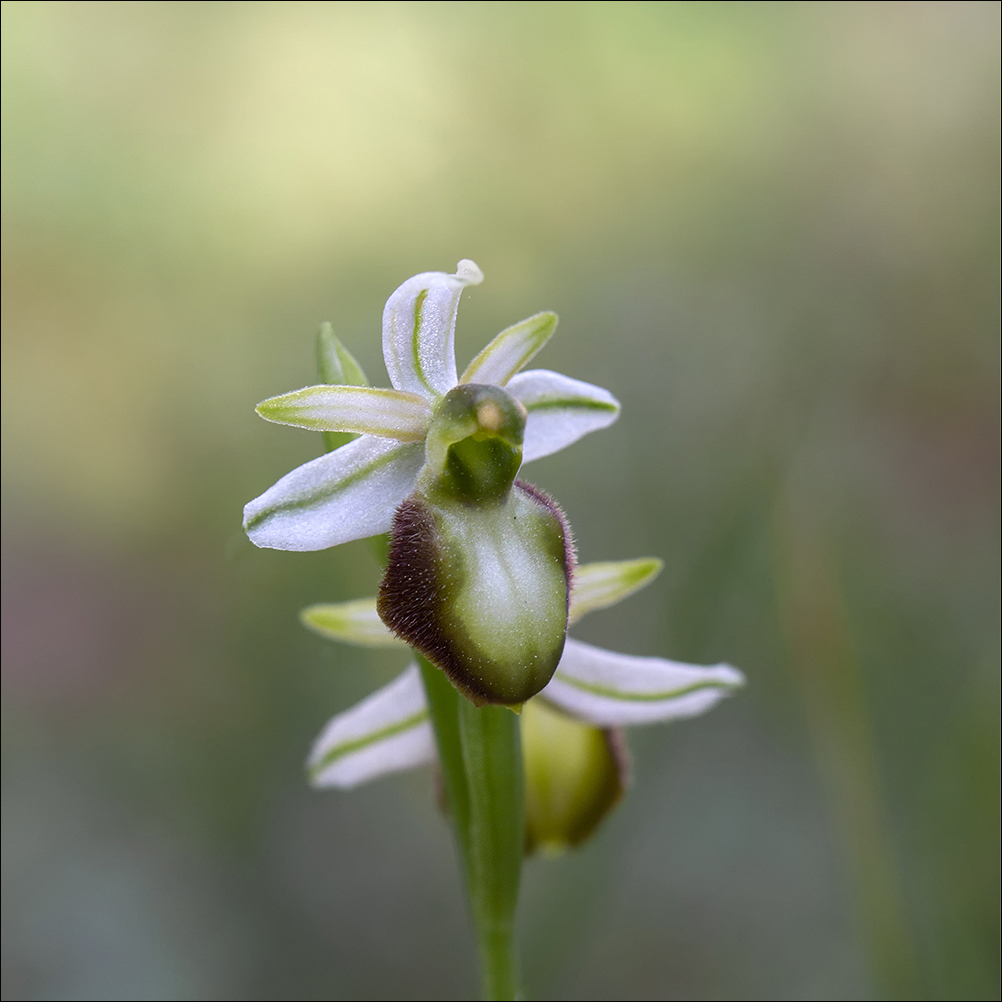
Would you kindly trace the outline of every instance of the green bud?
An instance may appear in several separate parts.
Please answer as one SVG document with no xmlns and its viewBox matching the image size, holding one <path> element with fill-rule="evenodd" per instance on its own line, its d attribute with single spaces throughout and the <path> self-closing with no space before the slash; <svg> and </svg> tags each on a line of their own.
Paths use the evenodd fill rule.
<svg viewBox="0 0 1002 1002">
<path fill-rule="evenodd" d="M 391 536 L 389 564 L 380 589 L 377 608 L 385 624 L 447 674 L 455 686 L 476 704 L 495 703 L 518 706 L 547 685 L 562 655 L 566 633 L 570 570 L 573 559 L 569 530 L 557 504 L 532 486 L 514 480 L 520 462 L 525 413 L 518 403 L 499 387 L 470 384 L 455 387 L 440 402 L 427 438 L 426 464 L 418 478 L 416 490 L 397 510 Z"/>
<path fill-rule="evenodd" d="M 526 783 L 526 854 L 539 850 L 546 855 L 556 855 L 584 841 L 620 799 L 628 783 L 629 760 L 622 734 L 618 729 L 604 730 L 578 721 L 554 709 L 541 698 L 526 705 L 522 718 L 522 744 Z"/>
</svg>

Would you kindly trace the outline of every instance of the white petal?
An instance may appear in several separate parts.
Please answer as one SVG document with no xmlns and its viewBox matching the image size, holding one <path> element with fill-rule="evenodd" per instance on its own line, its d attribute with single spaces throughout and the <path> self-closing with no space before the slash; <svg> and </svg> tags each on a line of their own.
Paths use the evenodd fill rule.
<svg viewBox="0 0 1002 1002">
<path fill-rule="evenodd" d="M 569 621 L 573 623 L 589 613 L 615 604 L 647 585 L 658 575 L 663 567 L 663 561 L 657 558 L 642 558 L 637 560 L 592 563 L 577 566 L 574 571 L 570 600 Z"/>
<path fill-rule="evenodd" d="M 393 440 L 366 435 L 294 470 L 244 507 L 244 529 L 256 546 L 298 551 L 317 550 L 389 531 L 395 509 L 411 490 L 424 459 L 424 449 L 420 443 L 402 444 Z"/>
<path fill-rule="evenodd" d="M 382 775 L 415 767 L 436 760 L 436 750 L 423 687 L 417 665 L 412 664 L 396 680 L 330 720 L 315 743 L 307 762 L 311 784 L 317 787 L 352 787 Z"/>
<path fill-rule="evenodd" d="M 257 413 L 268 421 L 318 431 L 350 432 L 389 437 L 402 441 L 422 441 L 426 435 L 431 419 L 431 407 L 423 396 L 394 390 L 350 385 L 316 385 L 265 400 L 256 407 Z"/>
<path fill-rule="evenodd" d="M 507 390 L 526 407 L 528 413 L 523 448 L 523 462 L 534 460 L 561 450 L 586 434 L 608 426 L 618 418 L 620 404 L 607 390 L 546 370 L 532 370 L 514 376 L 507 385 Z"/>
<path fill-rule="evenodd" d="M 483 278 L 481 271 L 472 261 L 459 261 L 455 276 L 439 272 L 422 273 L 407 280 L 388 298 L 383 315 L 383 353 L 391 384 L 398 390 L 416 393 L 433 400 L 445 393 L 457 383 L 454 347 L 454 330 L 460 295 L 466 286 L 479 284 Z"/>
<path fill-rule="evenodd" d="M 460 383 L 473 383 L 505 386 L 512 376 L 531 360 L 555 331 L 558 318 L 553 312 L 543 312 L 528 318 L 502 331 L 474 358 L 460 379 Z"/>
<path fill-rule="evenodd" d="M 389 647 L 406 646 L 405 642 L 396 637 L 383 623 L 377 614 L 375 597 L 340 603 L 315 604 L 302 610 L 299 618 L 305 626 L 327 638 L 365 647 Z"/>
<path fill-rule="evenodd" d="M 577 718 L 603 727 L 642 724 L 688 717 L 703 713 L 732 691 L 745 683 L 742 673 L 726 664 L 707 667 L 684 664 L 654 657 L 638 657 L 606 651 L 568 638 L 561 661 L 553 678 L 539 695 Z"/>
</svg>

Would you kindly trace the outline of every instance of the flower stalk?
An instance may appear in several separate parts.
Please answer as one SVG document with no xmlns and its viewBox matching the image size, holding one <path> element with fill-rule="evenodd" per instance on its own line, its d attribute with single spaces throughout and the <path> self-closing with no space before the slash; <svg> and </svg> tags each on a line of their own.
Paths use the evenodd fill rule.
<svg viewBox="0 0 1002 1002">
<path fill-rule="evenodd" d="M 477 706 L 460 696 L 441 671 L 417 654 L 436 741 L 446 802 L 461 860 L 480 959 L 484 999 L 495 1000 L 520 998 L 514 932 L 525 835 L 525 796 L 518 716 L 503 706 Z"/>
</svg>

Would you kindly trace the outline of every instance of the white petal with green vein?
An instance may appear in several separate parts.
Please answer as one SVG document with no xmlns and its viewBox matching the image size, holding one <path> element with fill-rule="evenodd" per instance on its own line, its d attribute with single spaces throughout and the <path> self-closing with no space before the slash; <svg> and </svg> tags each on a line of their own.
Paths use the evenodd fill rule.
<svg viewBox="0 0 1002 1002">
<path fill-rule="evenodd" d="M 391 384 L 398 390 L 416 393 L 433 400 L 457 384 L 454 344 L 454 331 L 460 295 L 466 286 L 479 284 L 483 278 L 482 272 L 473 261 L 464 260 L 459 262 L 455 276 L 439 272 L 422 273 L 407 280 L 388 298 L 383 315 L 383 353 Z"/>
<path fill-rule="evenodd" d="M 657 657 L 638 657 L 606 651 L 568 638 L 561 661 L 552 680 L 541 692 L 542 697 L 574 716 L 602 727 L 635 725 L 689 717 L 703 713 L 725 696 L 744 684 L 744 676 L 737 669 L 725 664 L 707 667 L 684 664 Z"/>
<path fill-rule="evenodd" d="M 305 626 L 327 638 L 361 646 L 381 648 L 388 647 L 406 647 L 406 643 L 393 635 L 378 617 L 375 597 L 340 603 L 315 604 L 302 610 L 299 618 Z"/>
<path fill-rule="evenodd" d="M 315 743 L 307 762 L 307 770 L 313 786 L 349 788 L 380 776 L 435 761 L 436 751 L 423 686 L 417 665 L 412 664 L 395 680 L 356 705 L 331 719 Z"/>
<path fill-rule="evenodd" d="M 257 413 L 268 421 L 318 431 L 349 432 L 389 437 L 402 441 L 422 441 L 431 422 L 432 410 L 426 399 L 416 394 L 387 389 L 348 385 L 316 385 L 265 400 L 256 407 Z"/>
<path fill-rule="evenodd" d="M 507 384 L 507 391 L 523 404 L 528 412 L 523 445 L 523 462 L 534 460 L 561 450 L 583 436 L 612 424 L 618 416 L 620 408 L 618 401 L 607 391 L 599 387 L 546 370 L 531 370 L 515 375 Z"/>
<path fill-rule="evenodd" d="M 421 443 L 400 443 L 390 439 L 366 435 L 292 471 L 263 494 L 244 507 L 244 527 L 250 539 L 256 546 L 299 551 L 317 550 L 389 531 L 395 508 L 411 491 L 424 459 L 424 449 Z"/>
<path fill-rule="evenodd" d="M 629 561 L 601 562 L 580 565 L 575 568 L 570 601 L 569 620 L 573 623 L 589 613 L 615 604 L 647 585 L 658 575 L 663 567 L 663 561 L 657 558 L 643 558 Z"/>
<path fill-rule="evenodd" d="M 460 379 L 460 383 L 475 383 L 505 386 L 512 376 L 531 360 L 555 331 L 558 319 L 553 312 L 543 312 L 528 318 L 502 331 L 474 358 Z"/>
</svg>

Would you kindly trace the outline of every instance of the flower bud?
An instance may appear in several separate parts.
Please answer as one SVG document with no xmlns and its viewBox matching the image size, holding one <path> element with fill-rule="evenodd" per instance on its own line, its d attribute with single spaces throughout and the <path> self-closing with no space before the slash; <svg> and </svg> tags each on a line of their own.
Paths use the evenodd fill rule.
<svg viewBox="0 0 1002 1002">
<path fill-rule="evenodd" d="M 629 781 L 629 759 L 622 733 L 617 729 L 601 729 L 576 720 L 554 709 L 541 698 L 528 703 L 522 716 L 522 742 L 526 781 L 526 854 L 539 850 L 546 855 L 555 855 L 584 841 L 620 799 Z"/>
<path fill-rule="evenodd" d="M 385 624 L 447 674 L 455 686 L 475 703 L 522 704 L 550 681 L 562 654 L 566 633 L 570 573 L 573 560 L 570 533 L 558 506 L 535 487 L 513 480 L 520 464 L 525 415 L 523 407 L 499 387 L 467 384 L 453 388 L 439 403 L 426 440 L 426 462 L 413 493 L 396 510 L 391 536 L 389 563 L 379 593 L 377 608 Z"/>
</svg>

